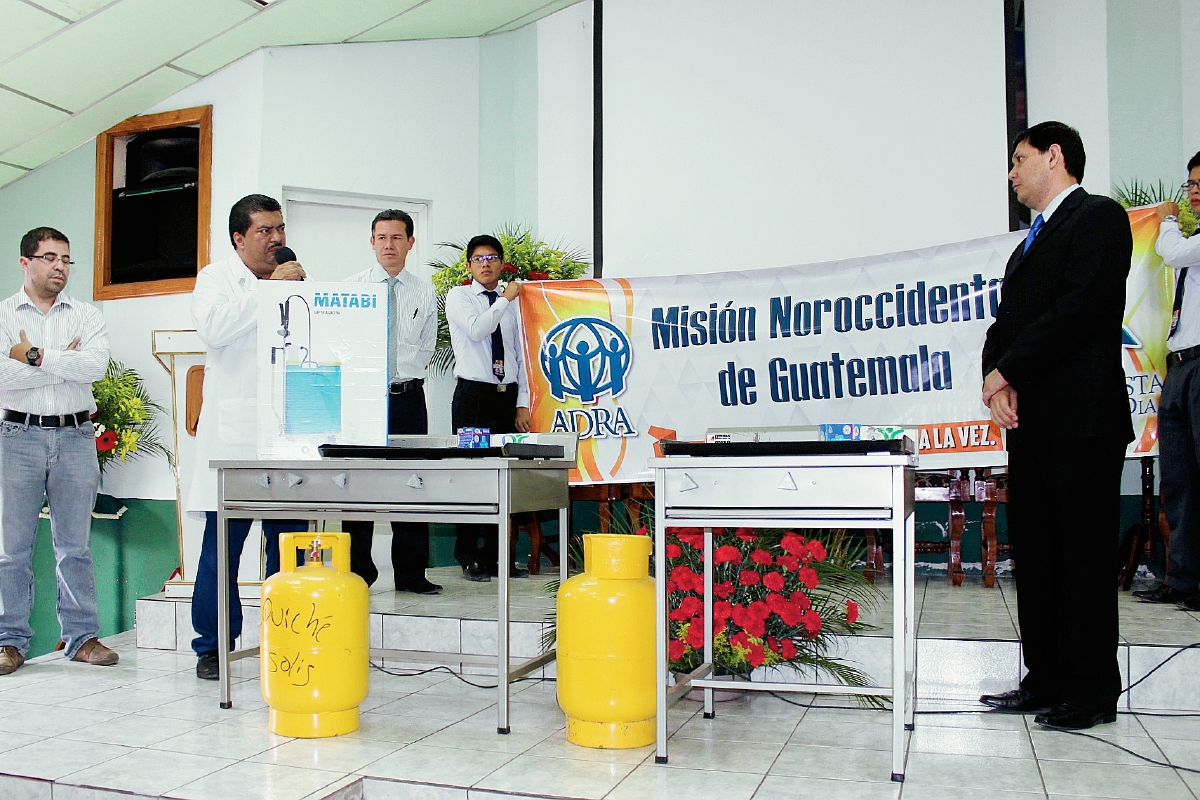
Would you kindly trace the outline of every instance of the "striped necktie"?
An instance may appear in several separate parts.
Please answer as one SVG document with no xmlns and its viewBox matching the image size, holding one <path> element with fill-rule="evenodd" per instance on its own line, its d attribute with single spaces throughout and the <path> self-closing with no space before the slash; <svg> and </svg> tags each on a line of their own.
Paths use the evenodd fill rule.
<svg viewBox="0 0 1200 800">
<path fill-rule="evenodd" d="M 500 324 L 496 328 L 491 334 L 490 339 L 492 358 L 492 372 L 501 383 L 505 375 L 504 364 L 504 347 Z M 488 298 L 489 307 L 495 303 L 498 298 L 497 291 L 484 291 L 483 294 Z"/>
</svg>

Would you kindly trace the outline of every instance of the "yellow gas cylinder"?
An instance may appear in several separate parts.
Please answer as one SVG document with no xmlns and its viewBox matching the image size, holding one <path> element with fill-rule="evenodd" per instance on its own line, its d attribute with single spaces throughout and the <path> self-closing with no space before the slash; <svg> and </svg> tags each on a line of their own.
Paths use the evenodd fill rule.
<svg viewBox="0 0 1200 800">
<path fill-rule="evenodd" d="M 346 532 L 309 533 L 301 532 L 280 534 L 280 572 L 267 579 L 262 586 L 260 663 L 261 689 L 269 708 L 269 730 L 278 735 L 301 738 L 329 737 L 351 732 L 359 728 L 359 705 L 368 693 L 369 667 L 369 590 L 363 579 L 350 571 L 350 537 Z M 305 548 L 309 554 L 302 566 L 297 566 L 297 548 Z M 322 552 L 332 548 L 332 567 L 323 563 Z"/>
<path fill-rule="evenodd" d="M 559 705 L 567 716 L 567 740 L 581 746 L 611 749 L 642 747 L 655 741 L 655 582 L 647 575 L 652 542 L 646 535 L 584 535 L 585 571 L 561 585 L 557 599 L 557 692 Z"/>
</svg>

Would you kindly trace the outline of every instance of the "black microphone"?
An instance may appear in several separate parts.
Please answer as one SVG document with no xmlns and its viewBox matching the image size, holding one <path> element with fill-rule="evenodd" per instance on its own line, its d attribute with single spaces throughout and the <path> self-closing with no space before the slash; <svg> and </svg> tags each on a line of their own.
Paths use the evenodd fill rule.
<svg viewBox="0 0 1200 800">
<path fill-rule="evenodd" d="M 274 258 L 277 265 L 281 265 L 285 263 L 298 260 L 297 259 L 295 252 L 287 246 L 283 246 L 274 251 Z"/>
</svg>

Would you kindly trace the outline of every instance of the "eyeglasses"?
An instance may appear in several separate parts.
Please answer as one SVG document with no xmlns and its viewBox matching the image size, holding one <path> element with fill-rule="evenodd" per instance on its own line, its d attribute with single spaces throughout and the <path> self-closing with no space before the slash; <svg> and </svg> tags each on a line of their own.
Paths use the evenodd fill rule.
<svg viewBox="0 0 1200 800">
<path fill-rule="evenodd" d="M 1194 188 L 1200 188 L 1200 181 L 1188 180 L 1179 187 L 1185 192 L 1191 190 Z"/>
<path fill-rule="evenodd" d="M 29 256 L 29 258 L 41 260 L 50 265 L 54 264 L 61 261 L 62 265 L 68 268 L 77 263 L 67 256 L 60 256 L 51 252 L 46 254 Z"/>
<path fill-rule="evenodd" d="M 485 264 L 500 261 L 502 257 L 493 254 L 473 256 L 469 259 L 472 263 L 480 264 Z"/>
</svg>

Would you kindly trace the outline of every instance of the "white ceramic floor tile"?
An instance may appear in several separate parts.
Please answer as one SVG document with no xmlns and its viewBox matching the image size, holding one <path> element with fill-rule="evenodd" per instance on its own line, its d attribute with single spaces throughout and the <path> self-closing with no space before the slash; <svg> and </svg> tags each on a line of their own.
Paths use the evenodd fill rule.
<svg viewBox="0 0 1200 800">
<path fill-rule="evenodd" d="M 87 741 L 123 745 L 133 747 L 144 747 L 197 729 L 207 724 L 202 722 L 164 718 L 153 719 L 145 716 L 133 715 L 124 715 L 111 720 L 65 732 L 59 737 L 65 740 Z"/>
<path fill-rule="evenodd" d="M 7 800 L 52 800 L 53 785 L 51 782 L 11 776 L 0 775 L 0 795 Z"/>
<path fill-rule="evenodd" d="M 61 783 L 79 786 L 113 789 L 139 794 L 155 796 L 160 795 L 232 764 L 231 760 L 190 754 L 182 754 L 151 750 L 135 750 L 122 756 L 70 774 L 60 779 Z"/>
<path fill-rule="evenodd" d="M 180 699 L 181 695 L 139 689 L 128 687 L 121 687 L 62 702 L 58 704 L 66 708 L 127 713 L 143 711 L 167 704 Z"/>
<path fill-rule="evenodd" d="M 235 760 L 242 760 L 288 742 L 290 738 L 275 735 L 265 728 L 217 723 L 195 729 L 150 745 L 151 749 L 179 753 L 206 755 Z"/>
<path fill-rule="evenodd" d="M 371 764 L 369 774 L 378 777 L 462 787 L 472 786 L 511 760 L 513 756 L 502 753 L 478 751 L 460 751 L 412 744 Z"/>
<path fill-rule="evenodd" d="M 300 800 L 345 777 L 342 773 L 305 769 L 245 761 L 234 764 L 169 792 L 167 796 L 184 800 L 228 800 L 236 797 L 255 798 L 261 800 Z"/>
<path fill-rule="evenodd" d="M 1042 761 L 1040 767 L 1048 794 L 1069 794 L 1100 798 L 1119 798 L 1123 800 L 1144 800 L 1149 797 L 1158 800 L 1192 800 L 1192 793 L 1175 770 L 1161 767 L 1102 764 L 1066 761 Z"/>
<path fill-rule="evenodd" d="M 523 754 L 510 761 L 478 782 L 476 788 L 507 792 L 516 792 L 575 798 L 602 798 L 633 770 L 636 765 L 616 763 L 547 758 Z"/>
<path fill-rule="evenodd" d="M 910 743 L 910 752 L 918 752 L 986 756 L 1006 758 L 1032 758 L 1034 754 L 1028 733 L 1024 731 L 957 728 L 945 728 L 923 725 L 914 730 Z"/>
<path fill-rule="evenodd" d="M 374 779 L 367 777 L 363 779 L 363 800 L 468 800 L 468 789 L 458 788 L 406 783 L 395 781 Z"/>
<path fill-rule="evenodd" d="M 366 766 L 396 751 L 403 745 L 393 742 L 380 742 L 362 738 L 333 737 L 321 739 L 295 739 L 259 753 L 248 759 L 252 761 L 294 767 L 349 773 L 363 772 Z"/>
<path fill-rule="evenodd" d="M 346 735 L 346 738 L 357 738 L 405 744 L 415 742 L 452 724 L 454 720 L 442 719 L 434 719 L 397 714 L 387 712 L 388 705 L 376 712 L 360 714 L 360 726 L 358 730 Z"/>
<path fill-rule="evenodd" d="M 456 723 L 430 735 L 421 740 L 421 745 L 459 749 L 493 751 L 516 755 L 527 751 L 546 738 L 548 734 L 543 731 L 513 730 L 507 735 L 496 734 L 494 718 L 487 721 L 492 724 L 481 724 L 477 716 L 462 722 Z"/>
<path fill-rule="evenodd" d="M 1034 729 L 1030 735 L 1039 761 L 1077 761 L 1110 764 L 1122 764 L 1137 765 L 1146 763 L 1133 755 L 1104 742 L 1065 732 Z M 1153 740 L 1146 736 L 1133 737 L 1105 735 L 1104 740 L 1159 762 L 1164 760 L 1163 753 Z M 1087 732 L 1095 736 L 1100 733 Z"/>
<path fill-rule="evenodd" d="M 957 788 L 961 790 L 983 789 L 1035 793 L 1044 791 L 1038 763 L 1032 759 L 1005 758 L 921 753 L 909 753 L 905 774 L 905 786 L 939 786 Z"/>
<path fill-rule="evenodd" d="M 769 717 L 757 718 L 730 715 L 725 717 L 718 712 L 714 719 L 705 719 L 700 715 L 695 716 L 679 729 L 675 736 L 696 739 L 704 739 L 720 741 L 759 742 L 783 744 L 789 740 L 799 723 L 799 714 L 793 719 Z"/>
<path fill-rule="evenodd" d="M 889 782 L 892 772 L 890 752 L 871 750 L 861 750 L 795 745 L 786 745 L 770 767 L 770 775 L 789 776 L 804 778 L 826 778 L 838 780 L 855 780 L 867 782 Z"/>
<path fill-rule="evenodd" d="M 793 777 L 767 776 L 754 796 L 756 800 L 807 800 L 811 798 L 820 798 L 820 800 L 895 800 L 900 796 L 901 784 L 835 780 L 819 778 L 806 778 L 800 781 Z M 906 791 L 905 798 L 909 797 Z"/>
<path fill-rule="evenodd" d="M 122 715 L 114 712 L 81 710 L 61 707 L 51 705 L 38 707 L 28 711 L 24 711 L 8 716 L 3 722 L 7 729 L 23 733 L 44 736 L 58 736 L 70 731 L 116 719 Z"/>
<path fill-rule="evenodd" d="M 530 755 L 551 758 L 559 758 L 633 764 L 640 764 L 654 753 L 654 745 L 637 748 L 612 750 L 584 747 L 566 741 L 565 730 L 552 734 L 526 752 Z"/>
<path fill-rule="evenodd" d="M 45 739 L 40 741 L 0 754 L 0 774 L 55 780 L 64 776 L 132 752 L 130 748 L 115 745 L 86 742 L 74 742 L 65 745 L 62 740 Z"/>
<path fill-rule="evenodd" d="M 690 800 L 749 800 L 755 793 L 763 779 L 760 775 L 744 773 L 675 768 L 668 765 L 643 764 L 635 769 L 606 796 L 605 800 L 679 800 L 684 797 Z"/>
</svg>

